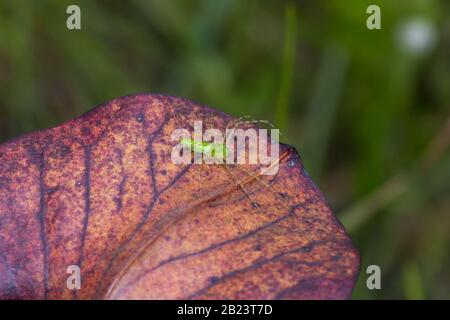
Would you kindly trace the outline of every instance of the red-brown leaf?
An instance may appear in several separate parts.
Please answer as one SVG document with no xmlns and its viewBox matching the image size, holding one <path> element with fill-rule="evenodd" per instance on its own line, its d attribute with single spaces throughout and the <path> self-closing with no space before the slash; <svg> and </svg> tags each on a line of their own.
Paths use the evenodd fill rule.
<svg viewBox="0 0 450 320">
<path fill-rule="evenodd" d="M 79 118 L 55 128 L 33 133 L 0 145 L 0 297 L 4 299 L 86 299 L 99 298 L 122 299 L 165 299 L 274 299 L 349 298 L 359 267 L 359 257 L 349 238 L 304 170 L 297 152 L 289 146 L 283 146 L 280 155 L 280 169 L 276 176 L 251 177 L 237 166 L 230 167 L 233 179 L 221 165 L 175 165 L 169 160 L 173 143 L 169 137 L 174 128 L 190 128 L 194 120 L 201 120 L 210 127 L 224 129 L 234 118 L 183 99 L 154 95 L 137 95 L 117 99 L 99 107 Z M 81 290 L 69 290 L 66 286 L 66 268 L 71 265 L 81 265 L 82 277 Z M 251 196 L 251 201 L 236 181 L 242 181 Z"/>
</svg>

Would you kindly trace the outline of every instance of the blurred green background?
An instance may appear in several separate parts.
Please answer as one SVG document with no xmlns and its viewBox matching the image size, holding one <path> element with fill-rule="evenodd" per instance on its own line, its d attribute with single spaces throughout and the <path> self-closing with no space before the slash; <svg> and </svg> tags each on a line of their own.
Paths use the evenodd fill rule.
<svg viewBox="0 0 450 320">
<path fill-rule="evenodd" d="M 238 116 L 245 115 L 274 122 L 299 150 L 313 179 L 324 192 L 334 210 L 349 231 L 362 256 L 362 269 L 353 297 L 367 299 L 389 299 L 450 298 L 450 101 L 450 2 L 445 0 L 349 0 L 259 1 L 255 0 L 173 1 L 162 0 L 144 1 L 2 1 L 0 5 L 0 142 L 33 130 L 56 125 L 79 115 L 96 105 L 117 97 L 138 92 L 152 92 L 187 97 Z M 81 6 L 82 30 L 70 32 L 66 27 L 66 9 L 71 3 Z M 382 273 L 382 289 L 370 291 L 366 286 L 366 267 L 372 264 L 380 265 Z M 367 7 L 372 4 L 380 5 L 382 30 L 367 30 Z"/>
</svg>

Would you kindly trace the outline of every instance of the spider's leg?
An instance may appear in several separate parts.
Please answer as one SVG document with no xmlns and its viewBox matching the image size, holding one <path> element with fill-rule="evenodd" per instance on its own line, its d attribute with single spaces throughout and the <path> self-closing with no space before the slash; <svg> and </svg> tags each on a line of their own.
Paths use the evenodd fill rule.
<svg viewBox="0 0 450 320">
<path fill-rule="evenodd" d="M 234 182 L 238 184 L 243 193 L 248 197 L 253 207 L 259 210 L 260 210 L 260 206 L 253 198 L 250 193 L 241 181 L 239 181 L 236 177 L 226 165 L 224 165 L 224 168 Z"/>
<path fill-rule="evenodd" d="M 274 125 L 268 121 L 264 120 L 243 120 L 246 119 L 250 119 L 252 118 L 248 115 L 239 118 L 227 123 L 226 131 L 230 128 L 230 123 L 232 124 L 236 124 L 237 126 L 242 123 L 256 123 L 254 124 L 261 123 L 265 123 L 274 128 Z M 256 175 L 244 168 L 241 169 L 250 177 L 254 177 L 259 183 L 263 184 L 265 188 L 273 188 L 277 191 L 274 187 L 264 181 L 257 175 Z M 230 133 L 227 137 L 226 135 L 225 143 L 231 135 L 231 131 Z M 234 127 L 232 131 L 233 133 L 234 131 Z"/>
</svg>

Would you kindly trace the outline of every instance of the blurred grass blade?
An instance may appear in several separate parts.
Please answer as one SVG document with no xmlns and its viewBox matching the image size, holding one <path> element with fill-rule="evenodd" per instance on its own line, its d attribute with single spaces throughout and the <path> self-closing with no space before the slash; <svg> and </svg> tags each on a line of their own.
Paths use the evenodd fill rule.
<svg viewBox="0 0 450 320">
<path fill-rule="evenodd" d="M 422 281 L 419 267 L 418 267 L 417 263 L 413 262 L 405 266 L 403 270 L 403 283 L 405 298 L 411 300 L 422 300 L 426 298 L 424 293 Z"/>
<path fill-rule="evenodd" d="M 349 60 L 347 51 L 339 47 L 331 46 L 326 48 L 323 54 L 316 84 L 309 104 L 304 133 L 305 138 L 304 149 L 305 160 L 308 170 L 313 177 L 319 178 L 323 167 L 330 138 L 331 131 L 335 121 L 335 116 L 345 77 L 347 70 Z"/>
<path fill-rule="evenodd" d="M 448 150 L 450 146 L 450 142 L 448 135 L 450 128 L 450 121 L 447 120 L 425 149 L 424 153 L 411 168 L 395 175 L 390 179 L 339 215 L 341 221 L 349 232 L 354 232 L 362 225 L 368 222 L 371 218 L 389 205 L 403 195 L 414 192 L 415 188 L 422 189 L 421 193 L 428 196 L 433 190 L 425 183 L 428 181 L 433 181 L 437 179 L 437 190 L 441 189 L 440 185 L 445 185 L 445 182 L 439 181 L 439 178 L 446 182 L 446 174 L 442 174 L 449 171 L 445 169 L 447 164 L 446 155 L 448 158 Z"/>
<path fill-rule="evenodd" d="M 297 15 L 296 8 L 293 4 L 286 5 L 285 14 L 285 32 L 281 78 L 280 88 L 278 94 L 276 108 L 276 124 L 281 130 L 285 130 L 287 127 L 287 121 L 289 112 L 290 98 L 292 91 L 294 74 L 296 50 L 297 22 Z"/>
</svg>

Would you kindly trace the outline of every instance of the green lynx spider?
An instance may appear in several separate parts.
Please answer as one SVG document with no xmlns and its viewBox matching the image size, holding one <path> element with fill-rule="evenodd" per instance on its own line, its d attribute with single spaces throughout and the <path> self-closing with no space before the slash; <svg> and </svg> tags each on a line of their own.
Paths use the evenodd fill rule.
<svg viewBox="0 0 450 320">
<path fill-rule="evenodd" d="M 188 147 L 191 151 L 215 158 L 223 163 L 229 153 L 226 144 L 220 144 L 205 142 L 200 142 L 193 139 L 183 138 L 179 141 L 182 145 Z M 216 152 L 220 150 L 222 152 Z"/>
<path fill-rule="evenodd" d="M 225 160 L 229 152 L 226 143 L 214 143 L 202 141 L 198 141 L 190 138 L 183 138 L 179 141 L 181 145 L 185 146 L 195 153 L 199 153 L 206 156 L 219 160 L 218 163 L 220 163 L 234 182 L 238 184 L 241 190 L 251 201 L 252 206 L 259 210 L 260 210 L 259 204 L 251 199 L 253 198 L 250 193 L 244 185 L 246 183 L 243 181 L 239 181 L 236 177 L 227 166 Z M 274 188 L 264 181 L 259 176 L 254 174 L 243 168 L 241 168 L 249 177 L 248 181 L 252 179 L 256 179 L 258 183 L 262 184 L 265 188 L 269 189 Z M 269 122 L 266 121 L 242 120 L 248 117 L 243 117 L 238 119 L 237 124 L 244 123 L 268 123 L 273 129 L 273 125 Z M 230 135 L 233 133 L 234 129 L 230 131 Z M 229 129 L 230 123 L 227 125 L 227 129 Z M 230 122 L 236 124 L 236 121 Z M 186 120 L 183 116 L 182 118 Z"/>
</svg>

